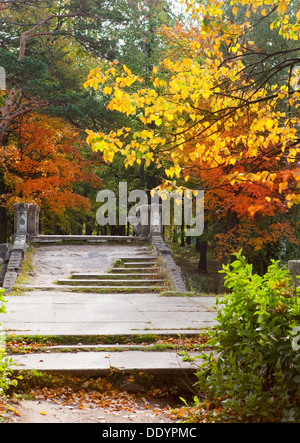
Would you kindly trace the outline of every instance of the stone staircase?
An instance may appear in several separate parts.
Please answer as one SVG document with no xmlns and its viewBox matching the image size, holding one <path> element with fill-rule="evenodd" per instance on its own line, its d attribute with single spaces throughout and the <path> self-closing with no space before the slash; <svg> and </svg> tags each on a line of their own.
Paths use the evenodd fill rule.
<svg viewBox="0 0 300 443">
<path fill-rule="evenodd" d="M 180 347 L 159 348 L 158 342 L 163 336 L 165 340 L 176 340 L 179 336 L 194 339 L 207 327 L 212 325 L 215 314 L 210 307 L 215 303 L 212 298 L 191 298 L 180 296 L 163 296 L 163 293 L 170 293 L 173 287 L 169 272 L 160 256 L 147 241 L 140 245 L 126 243 L 118 245 L 103 243 L 92 245 L 39 245 L 33 254 L 34 274 L 33 280 L 25 284 L 18 283 L 15 292 L 8 296 L 7 312 L 0 321 L 6 328 L 10 341 L 19 341 L 22 347 L 25 342 L 29 349 L 29 353 L 14 353 L 13 359 L 20 371 L 36 370 L 43 372 L 75 373 L 87 376 L 109 375 L 113 368 L 123 374 L 134 374 L 138 371 L 159 375 L 193 377 L 199 362 L 184 361 L 180 354 L 184 349 Z M 43 277 L 52 274 L 53 280 Z"/>
<path fill-rule="evenodd" d="M 161 275 L 161 269 L 158 265 L 157 258 L 153 256 L 133 258 L 126 257 L 119 259 L 119 264 L 106 273 L 101 274 L 93 273 L 73 273 L 69 279 L 60 279 L 56 281 L 57 285 L 61 285 L 65 290 L 75 290 L 78 292 L 85 291 L 117 293 L 130 292 L 134 293 L 138 292 L 141 293 L 146 292 L 148 293 L 165 291 L 170 286 L 168 280 Z"/>
<path fill-rule="evenodd" d="M 135 257 L 123 257 L 116 260 L 116 265 L 111 268 L 108 272 L 100 273 L 72 272 L 69 278 L 60 279 L 54 280 L 52 284 L 48 285 L 26 284 L 18 284 L 14 287 L 19 290 L 34 291 L 50 291 L 86 293 L 145 293 L 149 294 L 154 293 L 159 293 L 172 287 L 171 282 L 166 277 L 162 276 L 162 268 L 158 263 L 158 258 L 152 254 L 151 256 Z"/>
</svg>

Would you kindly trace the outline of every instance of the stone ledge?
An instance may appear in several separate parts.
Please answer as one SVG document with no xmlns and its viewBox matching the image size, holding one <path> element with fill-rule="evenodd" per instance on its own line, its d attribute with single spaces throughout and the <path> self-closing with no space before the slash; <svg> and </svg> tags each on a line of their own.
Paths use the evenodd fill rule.
<svg viewBox="0 0 300 443">
<path fill-rule="evenodd" d="M 291 260 L 289 261 L 288 262 L 288 268 L 292 276 L 293 282 L 293 283 L 296 287 L 300 287 L 300 283 L 299 279 L 296 278 L 296 276 L 300 277 L 300 260 Z"/>
<path fill-rule="evenodd" d="M 52 243 L 69 242 L 67 241 L 74 242 L 89 242 L 93 243 L 113 241 L 125 241 L 123 242 L 132 241 L 147 241 L 148 239 L 143 237 L 125 236 L 109 236 L 79 235 L 39 235 L 35 236 L 28 236 L 28 241 L 32 243 Z"/>
<path fill-rule="evenodd" d="M 154 234 L 156 235 L 152 235 L 152 243 L 154 247 L 162 259 L 164 263 L 166 269 L 171 279 L 174 290 L 182 293 L 187 291 L 183 275 L 179 267 L 176 265 L 169 247 L 165 243 L 162 235 L 157 233 Z"/>
<path fill-rule="evenodd" d="M 75 373 L 83 375 L 96 376 L 108 375 L 113 367 L 125 374 L 130 374 L 137 371 L 170 376 L 176 374 L 181 375 L 194 374 L 201 364 L 201 360 L 193 361 L 184 361 L 182 357 L 176 352 L 131 351 L 117 352 L 100 352 L 57 353 L 41 353 L 26 355 L 17 355 L 13 357 L 18 371 L 36 370 L 49 372 L 64 373 Z M 199 353 L 193 353 L 193 356 L 200 357 Z"/>
</svg>

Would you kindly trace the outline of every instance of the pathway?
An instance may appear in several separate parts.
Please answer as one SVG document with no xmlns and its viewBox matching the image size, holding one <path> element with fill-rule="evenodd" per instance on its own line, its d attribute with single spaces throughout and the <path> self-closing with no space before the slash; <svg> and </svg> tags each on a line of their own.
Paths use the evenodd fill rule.
<svg viewBox="0 0 300 443">
<path fill-rule="evenodd" d="M 122 352 L 111 345 L 108 351 L 99 346 L 104 337 L 111 337 L 115 343 L 117 335 L 131 337 L 134 343 L 136 337 L 154 335 L 178 336 L 179 334 L 198 335 L 204 329 L 213 325 L 216 314 L 214 307 L 215 299 L 211 297 L 164 296 L 164 291 L 169 289 L 167 275 L 161 271 L 161 263 L 149 244 L 126 243 L 119 243 L 40 245 L 32 255 L 33 270 L 29 272 L 26 283 L 16 285 L 19 291 L 5 297 L 7 314 L 0 315 L 0 322 L 5 329 L 7 335 L 26 336 L 54 336 L 65 342 L 74 353 L 58 352 L 50 348 L 47 352 L 14 356 L 14 360 L 20 369 L 34 369 L 46 371 L 79 372 L 83 374 L 107 374 L 113 367 L 128 373 L 138 370 L 161 373 L 181 371 L 195 371 L 194 363 L 182 361 L 177 352 L 152 352 L 140 346 L 122 348 Z M 82 338 L 89 337 L 90 349 L 79 344 Z M 117 259 L 122 267 L 113 267 Z"/>
</svg>

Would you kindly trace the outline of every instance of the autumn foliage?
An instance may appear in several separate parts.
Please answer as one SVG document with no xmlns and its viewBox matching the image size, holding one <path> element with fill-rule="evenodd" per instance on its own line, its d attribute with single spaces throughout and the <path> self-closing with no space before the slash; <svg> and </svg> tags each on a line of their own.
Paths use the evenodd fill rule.
<svg viewBox="0 0 300 443">
<path fill-rule="evenodd" d="M 34 115 L 30 117 L 24 117 L 16 133 L 11 139 L 8 146 L 0 148 L 0 165 L 4 172 L 5 181 L 8 192 L 5 197 L 8 209 L 16 202 L 23 201 L 35 203 L 44 207 L 55 213 L 61 213 L 67 208 L 90 209 L 90 202 L 88 198 L 78 194 L 73 189 L 74 184 L 88 182 L 96 189 L 101 186 L 101 180 L 93 171 L 95 164 L 90 160 L 85 160 L 83 151 L 84 145 L 72 126 L 59 119 L 44 115 Z"/>
<path fill-rule="evenodd" d="M 282 206 L 289 208 L 299 201 L 300 178 L 298 165 L 299 147 L 297 131 L 300 92 L 296 88 L 292 89 L 285 83 L 258 88 L 253 78 L 247 72 L 243 56 L 253 50 L 253 42 L 247 38 L 241 45 L 239 38 L 243 37 L 245 30 L 227 21 L 223 26 L 220 20 L 222 2 L 210 2 L 207 9 L 193 7 L 194 2 L 188 3 L 189 8 L 194 8 L 194 15 L 201 15 L 206 17 L 202 24 L 202 32 L 194 32 L 194 38 L 179 25 L 174 32 L 168 31 L 172 44 L 177 40 L 179 48 L 185 41 L 185 51 L 178 52 L 177 57 L 167 57 L 153 70 L 151 86 L 146 85 L 145 80 L 131 72 L 126 66 L 113 63 L 91 71 L 85 86 L 99 90 L 110 97 L 108 110 L 118 111 L 128 116 L 137 116 L 137 122 L 131 127 L 123 127 L 108 133 L 88 131 L 88 141 L 95 151 L 101 151 L 105 159 L 112 160 L 117 152 L 123 153 L 126 167 L 145 160 L 147 166 L 154 161 L 158 168 L 163 167 L 167 176 L 171 179 L 183 177 L 188 180 L 190 176 L 189 164 L 197 164 L 200 170 L 218 170 L 223 182 L 242 187 L 256 185 L 261 189 L 261 198 L 253 204 L 249 201 L 248 210 L 252 216 L 258 211 L 272 211 L 271 207 Z M 297 14 L 298 23 L 294 27 L 284 24 L 286 38 L 297 38 L 292 29 L 297 29 L 299 18 Z M 273 1 L 277 6 L 278 18 L 284 13 L 283 2 Z M 296 113 L 287 115 L 285 106 L 286 102 L 295 108 Z M 242 2 L 254 10 L 261 2 Z M 232 12 L 236 14 L 236 5 Z"/>
</svg>

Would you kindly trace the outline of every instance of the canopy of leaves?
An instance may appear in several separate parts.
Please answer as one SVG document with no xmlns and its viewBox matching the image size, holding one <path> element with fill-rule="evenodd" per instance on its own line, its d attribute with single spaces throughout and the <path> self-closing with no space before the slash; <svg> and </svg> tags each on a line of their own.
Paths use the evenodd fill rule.
<svg viewBox="0 0 300 443">
<path fill-rule="evenodd" d="M 274 206 L 283 204 L 287 208 L 299 202 L 298 190 L 300 185 L 299 166 L 299 137 L 297 131 L 299 123 L 299 101 L 300 93 L 296 84 L 297 77 L 294 71 L 280 79 L 280 83 L 274 85 L 269 81 L 268 72 L 285 72 L 277 58 L 268 71 L 259 72 L 264 78 L 263 83 L 257 75 L 257 61 L 251 73 L 249 55 L 260 51 L 251 40 L 252 27 L 247 20 L 248 14 L 255 13 L 262 2 L 235 2 L 244 6 L 248 4 L 243 27 L 223 17 L 222 2 L 209 2 L 206 10 L 189 5 L 199 17 L 203 17 L 200 32 L 194 32 L 194 38 L 188 37 L 179 28 L 173 36 L 179 42 L 185 39 L 185 52 L 177 57 L 164 59 L 153 69 L 151 84 L 147 85 L 144 78 L 134 73 L 125 65 L 121 66 L 114 63 L 91 71 L 85 86 L 93 88 L 110 97 L 108 109 L 130 116 L 137 116 L 140 124 L 132 127 L 121 127 L 110 132 L 88 132 L 88 141 L 95 151 L 100 150 L 105 158 L 111 162 L 117 152 L 121 152 L 125 157 L 125 165 L 129 166 L 144 160 L 148 166 L 155 160 L 159 168 L 164 166 L 167 175 L 172 179 L 183 175 L 187 181 L 189 177 L 188 165 L 195 162 L 201 169 L 220 170 L 224 174 L 222 179 L 233 185 L 256 184 L 265 189 L 264 202 L 249 206 L 251 215 L 264 208 L 270 203 Z M 290 2 L 269 2 L 268 8 L 261 11 L 261 19 L 277 12 L 271 27 L 286 40 L 298 40 L 299 14 L 293 15 L 291 22 L 285 14 Z M 298 59 L 285 60 L 285 68 L 293 68 Z M 236 16 L 238 7 L 233 5 L 232 14 Z M 268 59 L 274 54 L 271 49 L 267 55 Z"/>
</svg>

